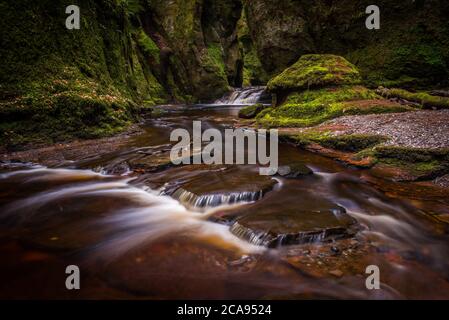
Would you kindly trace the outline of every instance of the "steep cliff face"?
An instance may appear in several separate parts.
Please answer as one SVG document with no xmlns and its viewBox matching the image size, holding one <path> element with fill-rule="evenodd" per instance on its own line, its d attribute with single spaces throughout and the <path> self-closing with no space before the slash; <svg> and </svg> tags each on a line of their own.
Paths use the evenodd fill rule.
<svg viewBox="0 0 449 320">
<path fill-rule="evenodd" d="M 134 121 L 137 105 L 161 103 L 169 98 L 145 62 L 145 52 L 140 50 L 133 38 L 136 23 L 131 3 L 108 0 L 95 1 L 81 0 L 76 2 L 81 9 L 81 30 L 68 30 L 65 26 L 67 15 L 64 9 L 74 1 L 60 0 L 43 0 L 37 1 L 19 0 L 17 1 L 5 1 L 0 4 L 2 39 L 0 50 L 1 62 L 0 81 L 1 85 L 0 98 L 0 131 L 2 142 L 12 146 L 19 145 L 25 142 L 58 141 L 76 137 L 96 137 L 120 131 Z"/>
<path fill-rule="evenodd" d="M 265 70 L 272 74 L 278 73 L 290 65 L 297 61 L 302 54 L 310 53 L 315 51 L 314 43 L 307 26 L 306 21 L 306 13 L 301 1 L 287 0 L 276 1 L 274 0 L 247 0 L 245 3 L 245 10 L 251 37 L 255 45 L 259 57 Z"/>
<path fill-rule="evenodd" d="M 421 0 L 417 1 L 407 0 L 401 2 L 381 0 L 376 2 L 381 11 L 381 30 L 367 30 L 365 26 L 366 15 L 365 10 L 373 1 L 357 0 L 342 0 L 338 1 L 326 0 L 247 0 L 245 4 L 251 36 L 256 46 L 259 58 L 266 70 L 275 75 L 294 62 L 304 53 L 331 53 L 343 55 L 359 67 L 364 78 L 372 84 L 417 85 L 437 84 L 448 80 L 449 70 L 449 38 L 447 18 L 449 14 L 449 5 L 448 1 L 432 0 Z"/>
<path fill-rule="evenodd" d="M 240 17 L 242 6 L 240 1 L 184 0 L 167 1 L 163 0 L 148 0 L 146 9 L 140 15 L 144 23 L 144 30 L 153 38 L 164 53 L 166 61 L 163 67 L 165 73 L 171 74 L 173 81 L 186 93 L 193 96 L 202 101 L 214 99 L 228 91 L 230 86 L 239 86 L 242 82 L 242 58 L 240 54 L 237 33 L 237 23 Z"/>
</svg>

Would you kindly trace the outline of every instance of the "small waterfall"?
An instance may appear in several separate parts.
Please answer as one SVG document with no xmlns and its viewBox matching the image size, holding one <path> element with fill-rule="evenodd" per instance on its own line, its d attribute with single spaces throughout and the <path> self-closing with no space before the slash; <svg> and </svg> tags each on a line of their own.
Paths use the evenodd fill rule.
<svg viewBox="0 0 449 320">
<path fill-rule="evenodd" d="M 260 231 L 254 231 L 250 229 L 243 226 L 236 221 L 230 228 L 230 232 L 239 238 L 245 240 L 254 245 L 261 246 L 269 247 L 270 245 L 275 239 L 273 236 L 268 233 Z"/>
<path fill-rule="evenodd" d="M 268 103 L 271 102 L 267 98 L 265 92 L 265 87 L 248 87 L 246 88 L 239 88 L 235 89 L 232 93 L 226 95 L 220 99 L 216 100 L 214 104 L 221 105 L 250 105 L 258 103 L 263 101 Z"/>
<path fill-rule="evenodd" d="M 263 191 L 245 192 L 233 192 L 225 194 L 208 194 L 199 196 L 193 193 L 182 188 L 177 188 L 170 196 L 174 198 L 191 208 L 199 209 L 200 208 L 208 208 L 217 207 L 223 205 L 228 205 L 240 203 L 246 203 L 253 202 L 259 200 L 263 197 Z"/>
<path fill-rule="evenodd" d="M 325 242 L 349 237 L 354 235 L 356 230 L 355 227 L 351 229 L 339 228 L 329 228 L 320 230 L 283 234 L 272 233 L 254 229 L 250 227 L 247 227 L 237 221 L 230 226 L 231 233 L 243 240 L 247 241 L 251 244 L 258 246 L 262 246 L 272 248 L 283 246 L 303 244 Z"/>
</svg>

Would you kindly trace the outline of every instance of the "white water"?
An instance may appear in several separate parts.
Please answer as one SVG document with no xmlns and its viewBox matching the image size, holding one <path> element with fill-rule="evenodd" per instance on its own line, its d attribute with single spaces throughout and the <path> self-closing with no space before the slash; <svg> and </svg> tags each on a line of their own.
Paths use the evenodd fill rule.
<svg viewBox="0 0 449 320">
<path fill-rule="evenodd" d="M 220 99 L 216 100 L 214 104 L 221 105 L 249 105 L 258 103 L 266 87 L 249 87 L 247 88 L 239 88 L 235 89 L 232 93 L 226 95 Z"/>
<path fill-rule="evenodd" d="M 40 192 L 36 194 L 28 194 L 0 209 L 0 222 L 7 223 L 11 231 L 18 230 L 25 225 L 37 224 L 45 228 L 46 222 L 58 217 L 63 223 L 57 230 L 72 230 L 67 234 L 58 235 L 64 241 L 71 242 L 72 238 L 83 234 L 88 238 L 97 240 L 89 243 L 86 249 L 90 248 L 106 259 L 114 258 L 136 247 L 172 234 L 185 234 L 199 238 L 215 238 L 214 243 L 223 243 L 245 253 L 262 252 L 264 248 L 254 246 L 232 234 L 227 226 L 207 221 L 210 211 L 200 212 L 183 206 L 179 201 L 143 186 L 133 185 L 133 179 L 107 176 L 87 170 L 77 170 L 40 168 L 29 170 L 22 170 L 0 175 L 0 182 L 7 178 L 12 188 L 33 189 L 39 185 Z M 88 199 L 100 199 L 104 202 L 124 203 L 119 209 L 107 205 L 96 209 Z M 81 213 L 88 216 L 87 221 L 73 231 L 73 217 Z M 97 231 L 105 229 L 109 230 L 100 239 L 96 238 Z M 97 215 L 98 209 L 102 211 L 102 215 Z M 65 203 L 78 204 L 69 206 Z M 58 182 L 56 185 L 47 182 Z"/>
</svg>

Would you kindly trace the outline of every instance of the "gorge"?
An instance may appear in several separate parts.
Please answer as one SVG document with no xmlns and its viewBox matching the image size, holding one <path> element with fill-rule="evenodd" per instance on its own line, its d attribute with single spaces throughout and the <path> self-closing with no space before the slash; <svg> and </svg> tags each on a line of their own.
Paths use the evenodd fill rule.
<svg viewBox="0 0 449 320">
<path fill-rule="evenodd" d="M 366 8 L 374 3 L 363 0 L 97 0 L 15 0 L 0 3 L 1 46 L 0 99 L 0 253 L 4 258 L 0 267 L 0 299 L 449 299 L 449 24 L 449 3 L 438 0 L 376 1 L 381 13 L 380 29 L 366 29 Z M 252 132 L 259 140 L 269 128 L 277 131 L 279 139 L 275 176 L 258 174 L 268 162 L 269 147 L 264 161 L 230 163 L 190 162 L 211 139 L 200 139 L 203 133 Z M 79 266 L 82 276 L 80 290 L 65 290 L 65 271 L 67 265 Z M 80 7 L 80 28 L 68 30 L 65 25 L 67 5 Z M 365 285 L 367 267 L 374 265 L 380 269 L 380 289 L 369 290 Z M 179 164 L 172 161 L 171 152 L 187 145 L 190 151 Z M 256 154 L 250 147 L 231 145 L 249 159 Z M 189 135 L 179 146 L 171 136 L 177 129 Z M 200 132 L 194 132 L 194 123 L 201 123 Z"/>
</svg>

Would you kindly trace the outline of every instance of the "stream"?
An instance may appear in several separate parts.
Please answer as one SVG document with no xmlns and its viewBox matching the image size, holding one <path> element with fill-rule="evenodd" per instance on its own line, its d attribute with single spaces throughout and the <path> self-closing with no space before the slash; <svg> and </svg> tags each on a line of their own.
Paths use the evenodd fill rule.
<svg viewBox="0 0 449 320">
<path fill-rule="evenodd" d="M 125 150 L 64 162 L 52 168 L 30 163 L 11 163 L 0 168 L 0 253 L 2 257 L 0 298 L 76 298 L 225 299 L 313 299 L 317 298 L 360 299 L 449 298 L 449 238 L 447 224 L 432 217 L 437 213 L 449 213 L 449 199 L 445 193 L 438 194 L 429 186 L 386 181 L 368 169 L 348 168 L 332 160 L 282 142 L 279 147 L 279 165 L 311 172 L 294 177 L 259 176 L 258 165 L 198 165 L 172 166 L 168 158 L 171 131 L 179 127 L 191 131 L 193 120 L 201 121 L 203 129 L 213 128 L 221 131 L 237 126 L 239 105 L 257 102 L 262 95 L 259 88 L 240 91 L 211 105 L 165 106 L 163 115 L 143 122 L 144 133 L 132 137 Z M 78 265 L 81 271 L 81 291 L 65 290 L 66 265 Z M 370 265 L 379 266 L 381 286 L 379 290 L 367 290 L 365 268 Z"/>
</svg>

